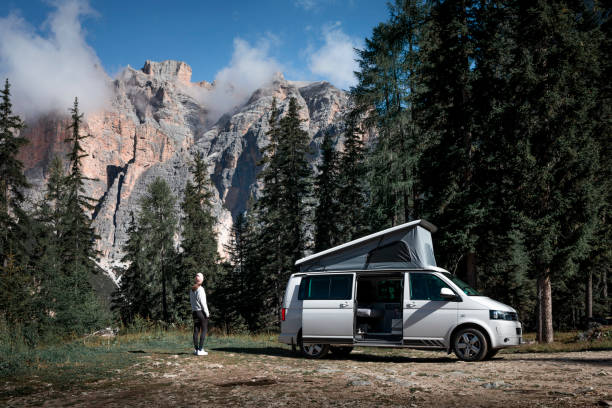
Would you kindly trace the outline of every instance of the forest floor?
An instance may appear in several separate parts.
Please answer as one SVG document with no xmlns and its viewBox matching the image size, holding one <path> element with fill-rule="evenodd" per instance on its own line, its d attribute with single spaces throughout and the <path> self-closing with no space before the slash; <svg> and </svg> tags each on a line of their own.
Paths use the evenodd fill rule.
<svg viewBox="0 0 612 408">
<path fill-rule="evenodd" d="M 213 336 L 207 340 L 208 356 L 194 356 L 189 348 L 189 337 L 187 332 L 166 333 L 118 336 L 111 339 L 84 339 L 73 342 L 68 355 L 52 348 L 27 360 L 30 369 L 0 378 L 0 407 L 45 406 L 103 407 L 137 406 L 224 407 L 228 406 L 289 407 L 456 407 L 470 405 L 476 407 L 571 407 L 612 406 L 612 348 L 594 351 L 554 352 L 529 352 L 528 348 L 504 351 L 489 362 L 465 363 L 446 353 L 398 349 L 357 348 L 346 358 L 336 358 L 331 354 L 320 360 L 308 360 L 293 354 L 289 347 L 276 343 L 273 336 L 249 337 L 245 336 L 223 337 Z"/>
</svg>

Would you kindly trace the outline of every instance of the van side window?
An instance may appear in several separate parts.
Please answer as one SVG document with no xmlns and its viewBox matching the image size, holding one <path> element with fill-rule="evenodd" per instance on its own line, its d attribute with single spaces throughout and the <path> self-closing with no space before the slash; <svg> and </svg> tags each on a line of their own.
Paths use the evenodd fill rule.
<svg viewBox="0 0 612 408">
<path fill-rule="evenodd" d="M 325 276 L 316 276 L 309 279 L 309 284 L 307 288 L 307 295 L 306 299 L 329 299 L 329 294 L 330 278 Z"/>
<path fill-rule="evenodd" d="M 300 300 L 350 300 L 352 297 L 352 289 L 353 275 L 335 275 L 333 276 L 311 276 L 302 278 L 298 298 Z"/>
<path fill-rule="evenodd" d="M 410 273 L 410 296 L 411 300 L 424 300 L 443 301 L 447 300 L 440 296 L 440 292 L 441 288 L 448 287 L 448 285 L 435 275 L 424 273 Z"/>
<path fill-rule="evenodd" d="M 329 299 L 336 300 L 349 300 L 353 297 L 351 296 L 352 288 L 352 275 L 341 275 L 339 276 L 331 276 L 330 290 L 330 294 Z"/>
</svg>

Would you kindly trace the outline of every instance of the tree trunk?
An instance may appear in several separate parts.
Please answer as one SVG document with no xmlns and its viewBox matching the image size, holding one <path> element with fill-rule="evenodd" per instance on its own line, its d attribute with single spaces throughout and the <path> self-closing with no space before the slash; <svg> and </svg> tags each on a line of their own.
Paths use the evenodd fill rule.
<svg viewBox="0 0 612 408">
<path fill-rule="evenodd" d="M 542 289 L 540 284 L 540 280 L 538 277 L 537 286 L 537 292 L 536 325 L 537 325 L 536 332 L 536 341 L 541 342 L 543 337 L 542 332 L 542 326 L 543 328 L 542 319 Z"/>
<path fill-rule="evenodd" d="M 590 269 L 587 275 L 585 298 L 585 316 L 587 320 L 593 317 L 592 307 L 593 305 L 593 274 Z"/>
<path fill-rule="evenodd" d="M 552 309 L 552 291 L 549 270 L 548 267 L 544 274 L 539 276 L 538 281 L 538 336 L 538 342 L 549 343 L 553 342 L 554 338 L 553 332 Z"/>
<path fill-rule="evenodd" d="M 603 289 L 602 287 L 603 294 L 603 300 L 605 313 L 606 317 L 610 314 L 609 307 L 608 293 L 607 278 L 607 269 L 603 267 L 602 274 Z"/>
<path fill-rule="evenodd" d="M 162 248 L 161 260 L 161 264 L 162 290 L 162 309 L 164 322 L 168 322 L 167 300 L 166 285 L 166 278 L 164 268 L 164 251 Z"/>
</svg>

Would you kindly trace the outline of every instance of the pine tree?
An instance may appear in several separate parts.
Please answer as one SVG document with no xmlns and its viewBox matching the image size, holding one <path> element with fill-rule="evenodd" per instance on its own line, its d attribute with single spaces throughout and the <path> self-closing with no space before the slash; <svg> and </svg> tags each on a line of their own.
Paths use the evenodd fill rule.
<svg viewBox="0 0 612 408">
<path fill-rule="evenodd" d="M 20 148 L 28 142 L 19 133 L 26 127 L 19 116 L 13 114 L 10 96 L 10 85 L 7 79 L 3 90 L 0 91 L 1 96 L 0 107 L 0 317 L 8 323 L 11 330 L 18 328 L 28 333 L 35 327 L 38 311 L 35 297 L 31 293 L 37 285 L 29 259 L 29 225 L 31 221 L 28 214 L 23 209 L 24 197 L 23 193 L 29 186 L 23 171 L 23 165 L 17 156 Z M 35 344 L 32 335 L 27 335 L 31 345 Z"/>
<path fill-rule="evenodd" d="M 528 327 L 540 326 L 539 339 L 552 340 L 552 321 L 561 328 L 577 324 L 581 315 L 589 315 L 593 298 L 593 314 L 599 300 L 607 304 L 609 246 L 610 158 L 610 58 L 610 2 L 479 1 L 457 1 L 397 2 L 390 7 L 391 18 L 375 28 L 360 54 L 359 84 L 350 92 L 368 129 L 378 132 L 368 162 L 368 180 L 371 191 L 371 225 L 375 230 L 417 216 L 426 218 L 441 227 L 435 238 L 439 263 L 453 272 L 457 271 L 486 293 L 517 307 Z"/>
<path fill-rule="evenodd" d="M 243 282 L 243 296 L 239 306 L 249 332 L 256 332 L 271 325 L 269 311 L 271 307 L 272 300 L 268 278 L 266 278 L 265 261 L 270 255 L 269 248 L 265 248 L 265 242 L 260 239 L 263 235 L 258 211 L 259 203 L 255 201 L 253 196 L 248 201 L 244 217 L 244 223 L 240 235 L 240 243 L 242 263 L 240 267 L 241 282 Z M 233 256 L 230 260 L 236 268 L 237 265 Z"/>
<path fill-rule="evenodd" d="M 91 225 L 89 214 L 93 209 L 92 198 L 85 195 L 84 181 L 88 179 L 81 172 L 81 161 L 86 155 L 80 141 L 90 136 L 81 134 L 81 129 L 83 116 L 79 111 L 76 97 L 71 113 L 70 134 L 65 141 L 71 147 L 68 156 L 69 172 L 62 178 L 59 169 L 55 169 L 48 190 L 49 198 L 54 201 L 51 213 L 52 221 L 48 244 L 50 253 L 54 257 L 58 252 L 62 262 L 60 272 L 49 285 L 51 288 L 55 309 L 50 312 L 55 316 L 53 322 L 58 329 L 68 332 L 82 332 L 96 327 L 104 317 L 100 310 L 100 304 L 89 281 L 90 274 L 97 273 L 95 242 L 97 238 Z M 55 162 L 56 168 L 64 165 Z"/>
<path fill-rule="evenodd" d="M 244 277 L 246 273 L 249 241 L 247 220 L 244 213 L 239 213 L 232 226 L 230 238 L 230 242 L 225 247 L 230 262 L 234 268 L 235 273 L 237 277 L 237 292 L 241 294 L 246 293 L 244 290 Z"/>
<path fill-rule="evenodd" d="M 35 318 L 35 313 L 34 300 L 32 293 L 36 283 L 31 274 L 27 273 L 22 266 L 18 265 L 13 254 L 9 253 L 7 256 L 6 266 L 0 266 L 0 310 L 2 310 L 0 316 L 13 327 L 19 325 L 25 325 Z"/>
<path fill-rule="evenodd" d="M 417 95 L 417 113 L 420 126 L 427 130 L 428 138 L 419 165 L 419 179 L 422 198 L 420 205 L 422 215 L 440 228 L 437 237 L 439 260 L 453 271 L 458 267 L 469 284 L 476 285 L 476 250 L 480 227 L 486 222 L 486 207 L 483 203 L 474 179 L 478 157 L 478 142 L 475 138 L 472 85 L 476 71 L 471 69 L 474 59 L 474 25 L 471 13 L 478 8 L 475 1 L 454 0 L 434 3 L 424 25 L 420 52 L 421 64 L 419 69 L 421 86 Z"/>
<path fill-rule="evenodd" d="M 592 242 L 591 252 L 581 264 L 581 269 L 585 276 L 587 291 L 585 302 L 585 313 L 587 318 L 590 311 L 593 316 L 607 316 L 610 312 L 610 306 L 608 295 L 609 280 L 612 276 L 610 269 L 612 262 L 612 225 L 610 221 L 610 217 L 612 202 L 612 145 L 610 141 L 612 123 L 609 119 L 612 115 L 612 85 L 609 80 L 612 70 L 612 62 L 609 57 L 612 53 L 612 2 L 607 0 L 595 2 L 587 17 L 591 17 L 588 21 L 593 29 L 598 31 L 600 36 L 598 58 L 600 69 L 597 82 L 597 100 L 593 114 L 593 121 L 595 125 L 593 133 L 597 139 L 599 148 L 597 183 L 600 187 L 603 204 L 597 217 L 597 224 Z M 593 303 L 589 305 L 589 295 Z"/>
<path fill-rule="evenodd" d="M 301 121 L 299 117 L 297 100 L 292 97 L 289 102 L 287 113 L 280 121 L 280 132 L 282 136 L 279 142 L 278 151 L 278 156 L 281 162 L 279 175 L 281 183 L 280 207 L 282 216 L 281 241 L 281 249 L 284 259 L 277 286 L 277 311 L 280 306 L 282 299 L 282 292 L 289 276 L 293 271 L 295 262 L 303 256 L 304 252 L 309 246 L 309 234 L 312 233 L 308 229 L 311 224 L 311 202 L 313 175 L 306 156 L 310 153 L 308 133 L 301 126 Z"/>
<path fill-rule="evenodd" d="M 475 271 L 474 276 L 480 289 L 489 296 L 511 305 L 517 309 L 522 321 L 529 327 L 533 327 L 533 311 L 535 307 L 535 281 L 531 275 L 532 265 L 526 246 L 525 234 L 519 221 L 520 213 L 515 197 L 514 180 L 522 176 L 518 170 L 521 166 L 515 151 L 516 141 L 513 133 L 505 133 L 500 126 L 506 127 L 508 119 L 499 107 L 507 103 L 508 84 L 506 80 L 510 62 L 509 51 L 515 48 L 515 12 L 502 1 L 485 3 L 472 13 L 471 35 L 474 46 L 470 87 L 473 125 L 471 138 L 475 147 L 472 157 L 471 193 L 467 199 L 474 197 L 485 217 L 484 223 L 471 224 L 472 232 L 479 238 L 474 241 Z"/>
<path fill-rule="evenodd" d="M 226 333 L 237 332 L 243 332 L 247 327 L 247 323 L 250 319 L 254 302 L 252 301 L 253 293 L 248 286 L 248 258 L 249 234 L 247 222 L 243 213 L 239 213 L 234 222 L 231 230 L 230 241 L 225 247 L 228 259 L 224 266 L 223 280 L 221 280 L 217 288 L 219 307 L 222 311 L 223 321 Z"/>
<path fill-rule="evenodd" d="M 279 155 L 282 161 L 280 172 L 282 186 L 281 207 L 284 213 L 284 221 L 288 240 L 283 241 L 290 263 L 286 273 L 291 271 L 295 262 L 303 256 L 303 251 L 307 249 L 309 240 L 307 236 L 311 218 L 311 205 L 309 201 L 312 194 L 313 175 L 307 157 L 310 153 L 308 133 L 301 126 L 301 121 L 299 117 L 297 100 L 292 97 L 289 102 L 287 113 L 280 121 L 280 130 L 282 138 L 279 144 Z"/>
<path fill-rule="evenodd" d="M 524 244 L 532 266 L 536 273 L 538 292 L 538 340 L 546 342 L 553 341 L 553 288 L 565 286 L 577 272 L 578 264 L 588 254 L 601 202 L 596 180 L 599 147 L 593 131 L 592 111 L 596 101 L 597 89 L 597 40 L 592 31 L 585 31 L 580 26 L 582 12 L 577 5 L 571 8 L 560 2 L 524 2 L 512 3 L 514 46 L 509 50 L 504 69 L 507 76 L 503 78 L 504 97 L 495 108 L 500 118 L 494 139 L 486 143 L 496 143 L 504 149 L 498 165 L 508 168 L 502 181 L 509 184 L 498 190 L 516 211 L 518 223 L 524 235 Z M 509 190 L 515 191 L 511 198 Z"/>
<path fill-rule="evenodd" d="M 368 217 L 370 203 L 366 183 L 366 177 L 367 173 L 365 151 L 356 123 L 358 119 L 351 112 L 346 119 L 344 150 L 339 156 L 338 193 L 338 211 L 341 216 L 337 221 L 339 233 L 337 243 L 347 242 L 365 235 L 369 232 Z"/>
<path fill-rule="evenodd" d="M 283 292 L 288 276 L 292 273 L 295 261 L 301 257 L 308 246 L 310 232 L 308 228 L 311 216 L 312 172 L 307 160 L 309 139 L 308 133 L 301 128 L 296 99 L 291 97 L 286 115 L 280 121 L 274 100 L 269 121 L 270 127 L 269 133 L 270 144 L 264 152 L 263 169 L 258 177 L 264 182 L 261 195 L 253 212 L 254 220 L 253 226 L 256 236 L 256 246 L 258 254 L 252 258 L 256 265 L 253 270 L 259 271 L 265 292 L 273 293 L 273 297 L 266 297 L 265 303 L 262 307 L 266 309 L 267 323 L 261 323 L 268 326 L 277 324 L 276 316 L 281 304 Z"/>
<path fill-rule="evenodd" d="M 6 78 L 4 89 L 0 92 L 2 99 L 0 103 L 0 232 L 0 264 L 7 267 L 9 253 L 16 254 L 19 250 L 18 246 L 20 242 L 18 238 L 17 225 L 19 218 L 26 217 L 21 207 L 24 199 L 23 192 L 29 185 L 23 172 L 23 165 L 17 157 L 20 148 L 26 144 L 27 140 L 20 136 L 20 132 L 24 129 L 25 125 L 19 116 L 13 114 L 10 98 L 10 84 Z M 11 262 L 17 262 L 13 258 Z"/>
<path fill-rule="evenodd" d="M 124 255 L 121 260 L 127 266 L 122 270 L 117 271 L 120 277 L 119 288 L 113 293 L 112 304 L 112 309 L 118 313 L 124 323 L 129 324 L 133 322 L 136 316 L 145 317 L 151 317 L 149 312 L 153 309 L 149 299 L 148 286 L 150 277 L 148 273 L 149 261 L 149 251 L 144 250 L 147 244 L 145 235 L 138 230 L 134 214 L 131 212 L 131 219 L 127 231 L 128 238 L 123 247 Z"/>
<path fill-rule="evenodd" d="M 206 165 L 201 155 L 196 154 L 191 170 L 194 181 L 187 181 L 182 208 L 184 215 L 182 222 L 182 234 L 181 273 L 176 291 L 185 295 L 178 297 L 188 303 L 187 294 L 194 277 L 199 272 L 203 273 L 205 280 L 204 285 L 207 291 L 207 296 L 210 300 L 211 314 L 215 315 L 215 305 L 220 303 L 216 291 L 217 286 L 221 285 L 222 278 L 218 276 L 222 271 L 219 265 L 220 259 L 218 254 L 216 233 L 214 229 L 216 220 L 212 212 L 210 185 Z"/>
<path fill-rule="evenodd" d="M 338 226 L 342 216 L 339 207 L 338 197 L 339 193 L 337 153 L 331 135 L 325 134 L 321 148 L 322 163 L 319 167 L 319 173 L 316 178 L 315 189 L 315 196 L 317 203 L 314 216 L 315 238 L 315 253 L 332 247 L 339 242 L 340 234 Z"/>
<path fill-rule="evenodd" d="M 161 310 L 157 307 L 153 307 L 151 312 L 156 314 L 151 316 L 157 319 L 161 319 L 166 322 L 170 322 L 173 303 L 173 266 L 172 262 L 175 258 L 175 252 L 173 239 L 176 232 L 177 222 L 174 206 L 175 198 L 166 182 L 160 178 L 156 178 L 149 186 L 146 195 L 142 198 L 138 224 L 140 229 L 149 237 L 150 241 L 149 247 L 151 259 L 149 265 L 152 283 L 157 287 L 150 292 L 150 299 L 161 298 Z M 160 294 L 155 296 L 156 290 Z"/>
<path fill-rule="evenodd" d="M 356 105 L 356 110 L 367 115 L 365 123 L 367 127 L 375 127 L 378 134 L 368 161 L 372 206 L 370 213 L 372 217 L 370 222 L 375 230 L 411 220 L 415 215 L 415 199 L 419 194 L 415 188 L 416 168 L 421 150 L 423 136 L 414 118 L 414 91 L 418 85 L 416 81 L 418 46 L 423 9 L 421 2 L 409 0 L 398 0 L 390 6 L 390 20 L 374 28 L 371 38 L 367 39 L 365 50 L 358 50 L 360 71 L 356 73 L 359 83 L 351 91 L 351 95 Z"/>
<path fill-rule="evenodd" d="M 83 115 L 78 108 L 78 101 L 76 97 L 71 113 L 72 122 L 68 129 L 72 131 L 65 141 L 71 147 L 67 156 L 69 167 L 69 171 L 64 181 L 64 196 L 59 200 L 66 206 L 63 214 L 64 230 L 63 240 L 65 244 L 63 248 L 65 260 L 69 270 L 73 268 L 73 272 L 85 276 L 89 273 L 97 270 L 95 263 L 96 252 L 94 246 L 95 240 L 99 238 L 95 235 L 89 214 L 94 208 L 94 199 L 85 195 L 85 181 L 90 179 L 83 175 L 81 168 L 81 159 L 87 156 L 80 142 L 91 135 L 83 135 L 81 131 Z M 76 269 L 82 269 L 79 273 Z"/>
<path fill-rule="evenodd" d="M 372 38 L 366 38 L 366 49 L 358 51 L 360 71 L 356 73 L 358 85 L 351 89 L 351 97 L 355 104 L 358 112 L 369 112 L 365 121 L 367 126 L 376 128 L 378 135 L 374 149 L 369 158 L 368 166 L 369 172 L 369 182 L 372 194 L 371 225 L 377 230 L 392 225 L 397 220 L 396 207 L 398 201 L 395 190 L 391 188 L 395 175 L 391 175 L 388 170 L 388 163 L 395 159 L 391 139 L 390 121 L 387 117 L 394 99 L 389 88 L 390 76 L 388 72 L 389 58 L 398 58 L 390 53 L 387 38 L 388 24 L 382 23 L 373 29 Z M 371 109 L 372 105 L 376 109 Z"/>
<path fill-rule="evenodd" d="M 178 321 L 184 314 L 186 307 L 181 296 L 187 290 L 178 284 L 180 274 L 177 267 L 178 259 L 174 243 L 174 238 L 177 231 L 177 220 L 174 197 L 167 183 L 159 177 L 148 185 L 145 195 L 140 199 L 138 212 L 128 231 L 128 240 L 123 248 L 125 253 L 123 261 L 129 265 L 123 272 L 118 290 L 114 297 L 114 308 L 120 311 L 124 320 L 128 322 L 137 315 L 154 320 L 161 320 L 167 323 Z"/>
<path fill-rule="evenodd" d="M 39 310 L 42 314 L 41 321 L 45 327 L 52 328 L 57 325 L 55 319 L 64 297 L 63 291 L 65 262 L 62 255 L 63 241 L 65 230 L 64 214 L 66 210 L 65 180 L 64 163 L 59 157 L 55 156 L 52 160 L 49 167 L 49 174 L 44 197 L 37 203 L 34 215 L 36 230 L 32 232 L 36 239 L 33 262 L 37 278 L 40 283 L 39 302 Z"/>
<path fill-rule="evenodd" d="M 247 223 L 251 230 L 253 239 L 251 248 L 247 248 L 248 254 L 249 288 L 253 290 L 252 297 L 260 302 L 254 302 L 257 313 L 253 313 L 248 320 L 249 330 L 253 331 L 273 325 L 274 314 L 269 311 L 275 307 L 275 300 L 282 284 L 279 280 L 287 263 L 285 255 L 282 250 L 283 228 L 283 214 L 281 204 L 282 185 L 281 180 L 281 171 L 282 157 L 279 150 L 281 135 L 280 131 L 279 114 L 276 99 L 273 99 L 268 122 L 269 128 L 267 135 L 270 143 L 263 149 L 263 157 L 260 164 L 263 168 L 257 176 L 262 183 L 261 195 L 248 212 Z"/>
</svg>

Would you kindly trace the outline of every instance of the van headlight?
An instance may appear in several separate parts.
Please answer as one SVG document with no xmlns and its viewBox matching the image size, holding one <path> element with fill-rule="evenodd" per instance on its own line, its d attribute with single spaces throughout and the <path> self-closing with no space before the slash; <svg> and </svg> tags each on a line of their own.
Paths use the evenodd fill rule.
<svg viewBox="0 0 612 408">
<path fill-rule="evenodd" d="M 509 312 L 494 310 L 490 310 L 490 319 L 493 320 L 501 320 L 518 321 L 518 317 L 517 313 L 513 312 Z"/>
</svg>

